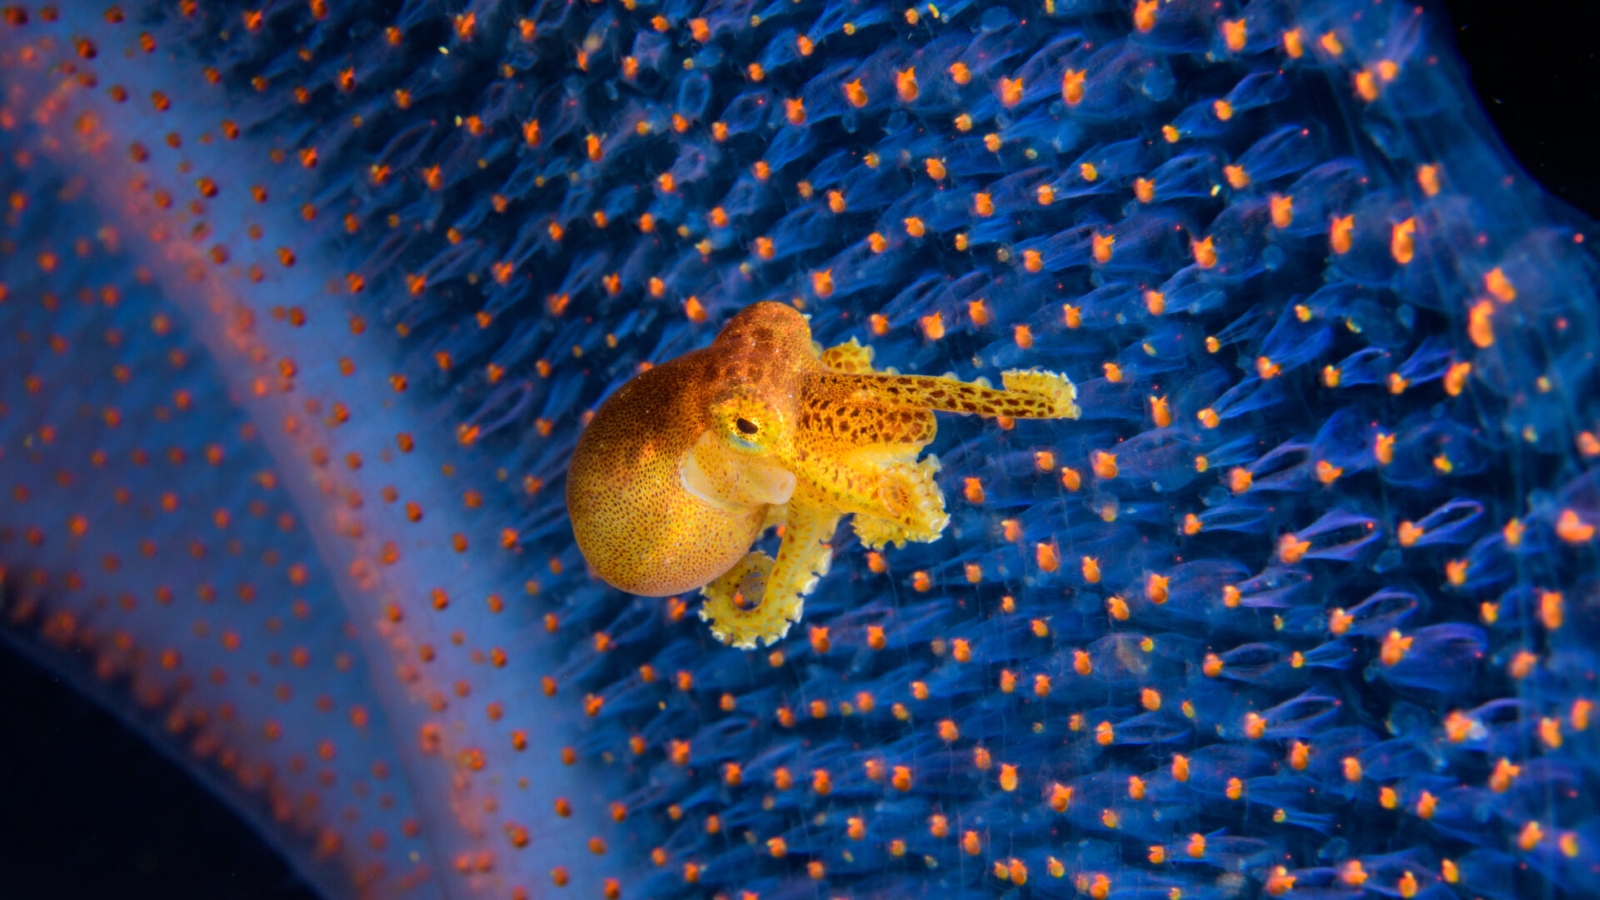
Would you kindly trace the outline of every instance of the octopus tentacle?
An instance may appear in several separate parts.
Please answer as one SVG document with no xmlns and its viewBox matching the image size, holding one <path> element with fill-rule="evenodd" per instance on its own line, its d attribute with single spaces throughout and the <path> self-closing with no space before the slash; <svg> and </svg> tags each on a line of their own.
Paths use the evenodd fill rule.
<svg viewBox="0 0 1600 900">
<path fill-rule="evenodd" d="M 794 443 L 795 452 L 825 452 L 837 458 L 855 458 L 862 455 L 883 460 L 911 458 L 937 435 L 937 421 L 930 411 L 863 401 L 845 394 L 819 392 L 806 398 Z"/>
<path fill-rule="evenodd" d="M 820 362 L 829 369 L 838 372 L 855 374 L 868 373 L 875 371 L 872 365 L 874 350 L 870 345 L 862 345 L 857 339 L 853 338 L 848 342 L 834 346 L 820 353 Z"/>
<path fill-rule="evenodd" d="M 1002 374 L 1003 390 L 942 377 L 880 374 L 835 374 L 828 377 L 839 388 L 847 389 L 860 399 L 892 406 L 994 417 L 1031 418 L 1077 418 L 1081 412 L 1075 404 L 1076 392 L 1071 381 L 1060 375 L 1040 370 L 1010 370 Z"/>
<path fill-rule="evenodd" d="M 789 504 L 783 540 L 776 561 L 762 552 L 750 552 L 736 566 L 702 590 L 706 598 L 699 614 L 719 641 L 743 649 L 754 649 L 758 640 L 770 645 L 781 639 L 802 615 L 804 598 L 831 566 L 832 548 L 827 542 L 832 536 L 841 516 L 829 507 L 799 501 Z M 760 600 L 753 608 L 744 604 L 749 597 L 759 594 Z"/>
<path fill-rule="evenodd" d="M 944 498 L 932 475 L 939 470 L 938 458 L 931 456 L 913 463 L 898 463 L 887 467 L 884 473 L 884 495 L 888 516 L 857 512 L 852 523 L 858 538 L 870 549 L 881 549 L 890 544 L 900 547 L 907 542 L 932 542 L 940 537 L 949 519 L 944 507 Z"/>
</svg>

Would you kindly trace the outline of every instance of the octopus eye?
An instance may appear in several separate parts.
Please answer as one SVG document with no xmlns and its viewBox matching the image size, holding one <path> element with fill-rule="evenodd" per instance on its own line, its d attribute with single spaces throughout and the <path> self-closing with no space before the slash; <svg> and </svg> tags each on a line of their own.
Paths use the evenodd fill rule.
<svg viewBox="0 0 1600 900">
<path fill-rule="evenodd" d="M 735 421 L 735 426 L 741 434 L 750 435 L 756 434 L 759 430 L 759 426 L 755 423 L 745 418 L 741 417 Z"/>
</svg>

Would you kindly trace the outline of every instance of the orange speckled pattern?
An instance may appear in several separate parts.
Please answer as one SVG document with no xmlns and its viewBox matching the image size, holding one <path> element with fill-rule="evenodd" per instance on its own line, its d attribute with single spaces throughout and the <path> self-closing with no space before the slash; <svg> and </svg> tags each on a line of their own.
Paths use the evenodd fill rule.
<svg viewBox="0 0 1600 900">
<path fill-rule="evenodd" d="M 701 613 L 718 639 L 747 650 L 782 638 L 801 615 L 803 600 L 831 565 L 831 538 L 841 516 L 854 514 L 857 534 L 871 548 L 938 540 L 947 522 L 934 459 L 915 459 L 936 434 L 935 411 L 1017 418 L 1076 418 L 1075 388 L 1064 376 L 1038 371 L 1009 371 L 1003 375 L 1004 390 L 949 379 L 873 372 L 870 349 L 853 341 L 819 353 L 804 316 L 784 304 L 765 302 L 750 306 L 731 319 L 712 344 L 643 372 L 605 401 L 578 442 L 568 473 L 567 503 L 578 545 L 596 576 L 621 589 L 653 597 L 704 587 L 706 601 Z M 768 524 L 785 528 L 778 557 L 748 550 Z"/>
</svg>

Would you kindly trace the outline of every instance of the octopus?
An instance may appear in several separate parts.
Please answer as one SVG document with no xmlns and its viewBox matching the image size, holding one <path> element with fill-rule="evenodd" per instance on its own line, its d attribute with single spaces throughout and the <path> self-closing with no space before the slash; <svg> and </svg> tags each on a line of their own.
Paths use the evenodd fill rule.
<svg viewBox="0 0 1600 900">
<path fill-rule="evenodd" d="M 1014 418 L 1078 418 L 1075 386 L 1063 375 L 1034 369 L 1003 372 L 1003 391 L 985 383 L 873 370 L 871 349 L 854 340 L 824 351 L 813 341 L 807 317 L 782 303 L 762 302 L 744 308 L 727 323 L 712 344 L 636 374 L 601 404 L 578 441 L 568 468 L 566 500 L 576 542 L 593 574 L 618 589 L 642 596 L 668 596 L 703 589 L 701 616 L 719 641 L 747 650 L 780 640 L 801 617 L 804 600 L 831 568 L 833 536 L 842 518 L 852 515 L 855 534 L 869 550 L 939 539 L 948 521 L 935 456 L 917 457 L 936 435 L 935 412 Z M 751 548 L 768 528 L 778 528 L 782 538 L 776 558 Z"/>
</svg>

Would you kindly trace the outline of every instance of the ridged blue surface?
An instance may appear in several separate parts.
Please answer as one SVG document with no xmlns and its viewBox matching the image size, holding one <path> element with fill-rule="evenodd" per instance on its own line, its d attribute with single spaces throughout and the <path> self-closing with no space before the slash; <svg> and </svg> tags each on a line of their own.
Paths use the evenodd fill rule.
<svg viewBox="0 0 1600 900">
<path fill-rule="evenodd" d="M 217 782 L 332 896 L 628 896 L 981 896 L 1585 896 L 1600 858 L 1596 730 L 1597 304 L 1591 225 L 1554 206 L 1504 157 L 1453 60 L 1439 11 L 1391 2 L 1105 2 L 923 6 L 817 3 L 550 3 L 235 6 L 13 10 L 1 30 L 7 211 L 0 250 L 0 555 L 8 636 L 52 657 Z M 587 578 L 564 517 L 562 471 L 588 409 L 640 368 L 710 342 L 721 320 L 762 298 L 800 305 L 824 345 L 861 338 L 884 367 L 973 378 L 1037 364 L 1078 382 L 1081 421 L 996 423 L 946 417 L 935 445 L 952 520 L 943 540 L 869 557 L 845 528 L 801 625 L 771 654 L 720 647 L 693 614 L 696 598 L 632 599 Z"/>
</svg>

